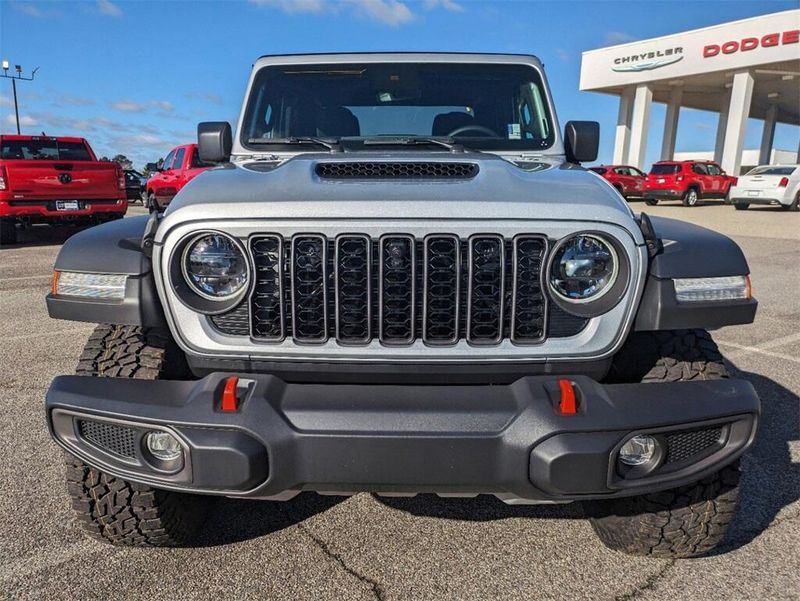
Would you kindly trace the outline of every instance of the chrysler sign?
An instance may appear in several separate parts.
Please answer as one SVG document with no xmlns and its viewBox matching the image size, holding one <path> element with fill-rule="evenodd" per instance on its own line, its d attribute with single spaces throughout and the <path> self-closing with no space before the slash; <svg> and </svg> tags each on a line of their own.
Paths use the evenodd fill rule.
<svg viewBox="0 0 800 601">
<path fill-rule="evenodd" d="M 675 47 L 661 50 L 645 52 L 615 58 L 612 70 L 618 72 L 634 72 L 651 70 L 678 62 L 683 58 L 683 47 Z"/>
</svg>

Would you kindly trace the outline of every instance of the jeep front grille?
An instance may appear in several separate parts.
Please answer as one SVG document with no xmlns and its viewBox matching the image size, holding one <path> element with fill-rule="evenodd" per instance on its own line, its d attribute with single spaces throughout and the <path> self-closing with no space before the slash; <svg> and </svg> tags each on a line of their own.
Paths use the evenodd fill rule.
<svg viewBox="0 0 800 601">
<path fill-rule="evenodd" d="M 479 166 L 475 163 L 451 162 L 388 162 L 384 161 L 376 162 L 321 162 L 316 165 L 315 172 L 320 178 L 327 179 L 472 179 L 479 173 Z"/>
<path fill-rule="evenodd" d="M 509 240 L 495 234 L 482 234 L 463 239 L 451 234 L 433 234 L 420 239 L 404 234 L 392 234 L 373 239 L 363 234 L 343 234 L 331 239 L 317 234 L 298 234 L 287 240 L 275 233 L 251 236 L 250 247 L 254 262 L 255 281 L 250 299 L 230 312 L 211 318 L 217 329 L 227 334 L 250 335 L 256 342 L 279 342 L 289 337 L 297 344 L 318 345 L 332 338 L 342 345 L 365 345 L 376 339 L 386 345 L 407 345 L 419 340 L 430 346 L 452 345 L 463 339 L 474 345 L 496 345 L 507 339 L 518 345 L 540 344 L 549 336 L 570 336 L 582 331 L 588 320 L 571 316 L 548 304 L 541 282 L 548 246 L 546 237 L 536 234 L 520 234 Z"/>
</svg>

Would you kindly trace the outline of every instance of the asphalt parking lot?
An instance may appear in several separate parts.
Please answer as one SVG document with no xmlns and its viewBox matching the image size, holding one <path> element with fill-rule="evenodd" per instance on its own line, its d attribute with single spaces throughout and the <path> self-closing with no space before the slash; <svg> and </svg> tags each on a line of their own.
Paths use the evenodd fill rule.
<svg viewBox="0 0 800 601">
<path fill-rule="evenodd" d="M 43 395 L 53 375 L 71 373 L 91 325 L 49 320 L 43 300 L 50 284 L 51 268 L 66 232 L 41 228 L 23 234 L 21 244 L 0 250 L 0 361 L 3 365 L 0 430 L 6 458 L 0 466 L 0 597 L 42 599 L 158 599 L 255 598 L 280 599 L 670 599 L 800 599 L 800 266 L 800 215 L 769 208 L 740 211 L 719 204 L 686 209 L 675 204 L 650 208 L 635 202 L 635 210 L 693 220 L 731 235 L 742 245 L 750 262 L 755 293 L 761 303 L 755 324 L 719 330 L 714 336 L 733 368 L 752 381 L 763 401 L 763 420 L 755 448 L 744 459 L 743 498 L 735 525 L 725 545 L 707 558 L 674 561 L 633 558 L 604 549 L 576 506 L 509 507 L 494 499 L 448 500 L 425 496 L 408 499 L 379 499 L 365 493 L 349 498 L 302 495 L 284 504 L 221 499 L 203 537 L 193 549 L 115 549 L 85 537 L 73 522 L 64 483 L 61 452 L 48 436 L 43 413 Z"/>
</svg>

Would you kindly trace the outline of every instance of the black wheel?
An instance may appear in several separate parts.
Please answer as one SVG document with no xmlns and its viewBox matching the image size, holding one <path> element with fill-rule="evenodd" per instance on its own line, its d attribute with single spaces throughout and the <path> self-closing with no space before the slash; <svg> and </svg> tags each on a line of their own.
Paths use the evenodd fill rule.
<svg viewBox="0 0 800 601">
<path fill-rule="evenodd" d="M 156 199 L 155 193 L 150 192 L 147 197 L 147 201 L 146 205 L 148 209 L 151 213 L 158 210 L 158 205 Z"/>
<path fill-rule="evenodd" d="M 669 558 L 691 557 L 706 553 L 722 541 L 735 513 L 740 472 L 737 462 L 698 482 L 675 489 L 634 497 L 584 503 L 584 508 L 597 535 L 607 547 L 635 555 Z M 703 330 L 634 333 L 614 360 L 609 377 L 610 381 L 652 383 L 694 380 L 715 380 L 729 377 L 720 352 L 708 333 Z"/>
<path fill-rule="evenodd" d="M 173 546 L 187 544 L 202 526 L 212 500 L 207 497 L 162 490 L 124 480 L 90 467 L 74 456 L 66 454 L 66 473 L 67 485 L 78 520 L 85 531 L 95 538 L 118 546 Z M 78 375 L 101 377 L 121 377 L 143 379 L 173 378 L 178 379 L 190 377 L 185 358 L 168 333 L 142 327 L 101 325 L 91 335 L 80 358 L 76 371 Z"/>
<path fill-rule="evenodd" d="M 798 192 L 793 201 L 790 205 L 780 205 L 782 210 L 789 211 L 796 211 L 800 210 L 800 192 Z"/>
<path fill-rule="evenodd" d="M 656 199 L 646 198 L 645 201 L 646 205 L 651 206 L 655 206 L 658 204 L 658 200 Z"/>
<path fill-rule="evenodd" d="M 689 188 L 684 195 L 682 201 L 683 205 L 689 207 L 694 207 L 698 203 L 699 197 L 696 189 L 692 188 Z"/>
<path fill-rule="evenodd" d="M 735 203 L 734 206 L 736 210 L 746 210 L 750 207 L 749 203 Z"/>
<path fill-rule="evenodd" d="M 17 231 L 15 222 L 10 220 L 0 219 L 0 245 L 15 244 L 17 241 Z"/>
</svg>

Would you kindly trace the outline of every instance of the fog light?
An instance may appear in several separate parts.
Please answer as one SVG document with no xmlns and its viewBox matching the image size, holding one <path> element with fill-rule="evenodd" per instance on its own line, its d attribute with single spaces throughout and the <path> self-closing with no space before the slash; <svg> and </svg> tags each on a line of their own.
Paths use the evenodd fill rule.
<svg viewBox="0 0 800 601">
<path fill-rule="evenodd" d="M 163 461 L 172 461 L 181 457 L 182 453 L 182 449 L 178 440 L 172 435 L 166 432 L 154 431 L 147 434 L 145 440 L 148 451 L 156 458 Z"/>
<path fill-rule="evenodd" d="M 652 460 L 657 450 L 657 442 L 652 436 L 646 435 L 637 435 L 626 442 L 621 448 L 619 452 L 619 460 L 624 464 L 630 466 L 637 466 L 645 464 Z"/>
</svg>

